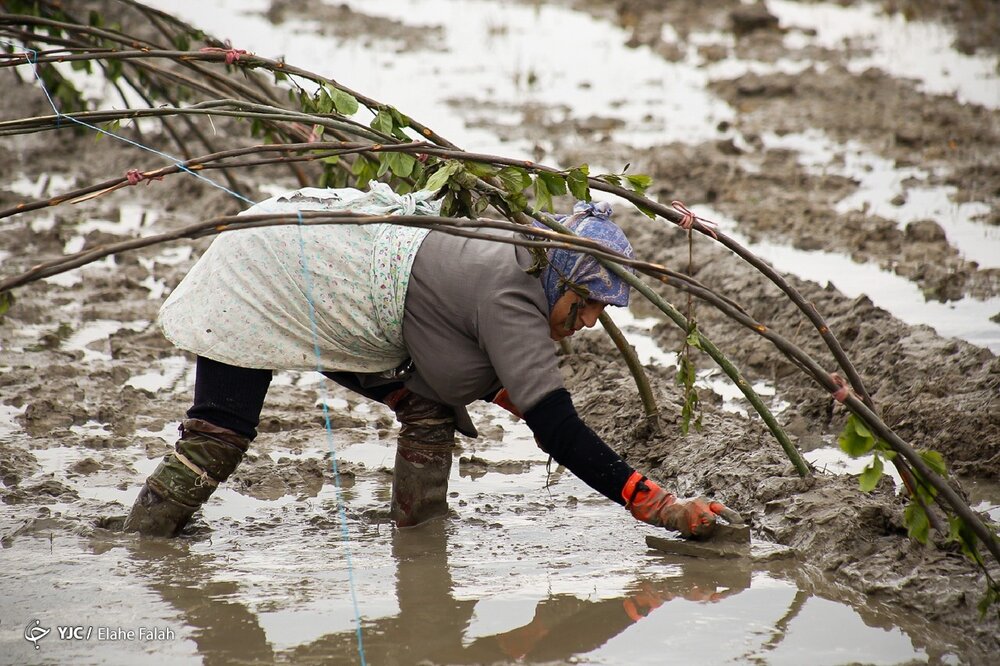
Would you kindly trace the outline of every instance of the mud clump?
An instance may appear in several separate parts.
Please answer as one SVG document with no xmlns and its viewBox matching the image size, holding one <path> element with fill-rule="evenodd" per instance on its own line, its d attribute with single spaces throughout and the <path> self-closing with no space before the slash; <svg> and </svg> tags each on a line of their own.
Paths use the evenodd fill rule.
<svg viewBox="0 0 1000 666">
<path fill-rule="evenodd" d="M 247 456 L 228 481 L 228 486 L 241 493 L 262 500 L 274 500 L 289 494 L 294 494 L 303 497 L 315 497 L 323 487 L 325 474 L 329 471 L 329 465 L 318 459 L 293 460 L 287 457 L 281 457 L 276 461 L 265 455 L 263 456 Z M 342 482 L 353 483 L 354 473 L 347 469 L 338 471 Z"/>
<path fill-rule="evenodd" d="M 5 492 L 0 499 L 3 503 L 11 505 L 28 504 L 52 504 L 58 502 L 71 502 L 79 499 L 79 495 L 75 490 L 59 481 L 50 475 L 48 477 L 30 484 L 20 485 Z"/>
<path fill-rule="evenodd" d="M 868 297 L 848 298 L 833 289 L 790 277 L 786 279 L 822 314 L 860 374 L 886 423 L 914 447 L 942 452 L 953 472 L 979 477 L 1000 478 L 1000 360 L 989 351 L 958 340 L 941 338 L 927 327 L 908 326 L 873 305 Z M 847 415 L 828 395 L 765 340 L 704 304 L 696 309 L 700 328 L 750 377 L 772 382 L 780 396 L 791 403 L 789 418 L 802 417 L 807 425 L 799 436 L 837 436 Z M 696 243 L 694 278 L 737 301 L 759 322 L 786 337 L 833 371 L 829 350 L 793 303 L 763 276 L 711 243 Z M 654 249 L 646 257 L 664 265 L 687 265 L 687 246 L 665 246 L 661 230 L 653 229 L 637 216 L 622 221 L 634 245 Z M 655 331 L 663 349 L 678 349 L 683 341 L 677 328 L 664 322 Z M 668 301 L 678 301 L 678 293 L 661 285 L 652 287 Z"/>
<path fill-rule="evenodd" d="M 574 380 L 574 368 L 584 362 L 574 356 L 563 359 L 565 374 L 583 418 L 631 463 L 682 497 L 702 495 L 718 499 L 739 512 L 751 524 L 754 537 L 793 548 L 800 566 L 862 595 L 860 603 L 877 603 L 909 609 L 927 619 L 928 632 L 939 633 L 944 626 L 966 635 L 988 654 L 1000 649 L 1000 620 L 994 614 L 980 619 L 977 606 L 987 583 L 981 571 L 962 555 L 938 544 L 925 547 L 907 536 L 903 520 L 904 503 L 886 479 L 872 493 L 860 493 L 855 477 L 817 474 L 812 478 L 799 478 L 776 441 L 757 419 L 737 420 L 709 406 L 703 414 L 704 428 L 682 437 L 676 424 L 680 398 L 675 389 L 661 378 L 652 380 L 661 412 L 659 431 L 640 426 L 645 421 L 629 375 L 625 374 L 604 339 L 592 336 L 573 341 L 603 381 Z M 857 606 L 860 600 L 849 593 L 839 597 Z"/>
</svg>

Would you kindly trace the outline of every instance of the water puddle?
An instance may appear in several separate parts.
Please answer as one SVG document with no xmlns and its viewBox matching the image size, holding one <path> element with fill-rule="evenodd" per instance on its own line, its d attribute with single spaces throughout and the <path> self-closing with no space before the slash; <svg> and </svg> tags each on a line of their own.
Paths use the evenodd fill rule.
<svg viewBox="0 0 1000 666">
<path fill-rule="evenodd" d="M 257 499 L 223 486 L 205 507 L 202 529 L 178 540 L 141 540 L 91 527 L 98 514 L 125 512 L 158 460 L 137 445 L 127 450 L 60 446 L 31 450 L 41 468 L 22 483 L 23 487 L 52 477 L 79 495 L 79 501 L 24 504 L 0 514 L 0 596 L 3 613 L 0 652 L 16 663 L 93 661 L 130 665 L 150 656 L 173 663 L 360 663 L 356 614 L 368 663 L 627 663 L 656 665 L 691 663 L 692 645 L 706 663 L 810 664 L 956 662 L 960 648 L 929 631 L 922 618 L 849 603 L 790 564 L 750 558 L 726 564 L 662 555 L 644 548 L 644 535 L 654 532 L 562 470 L 550 467 L 525 426 L 492 406 L 477 406 L 473 419 L 493 434 L 483 441 L 463 440 L 450 476 L 453 516 L 411 530 L 394 530 L 384 522 L 394 441 L 377 435 L 375 411 L 322 389 L 322 403 L 369 423 L 332 437 L 338 463 L 357 466 L 356 477 L 338 488 L 329 471 L 318 494 L 290 492 L 275 499 Z M 531 103 L 568 115 L 561 120 L 620 119 L 606 130 L 612 140 L 638 146 L 718 138 L 717 125 L 734 113 L 705 89 L 710 71 L 664 61 L 644 47 L 625 50 L 623 31 L 564 8 L 459 0 L 413 0 L 379 4 L 348 0 L 348 7 L 417 25 L 445 25 L 439 49 L 402 55 L 375 36 L 329 38 L 315 24 L 292 21 L 277 26 L 262 18 L 271 2 L 157 0 L 158 6 L 261 55 L 303 63 L 418 117 L 468 149 L 529 157 L 533 143 L 516 137 L 505 143 L 470 115 L 484 108 L 492 124 L 517 126 L 521 107 Z M 898 315 L 897 299 L 920 320 L 998 350 L 1000 327 L 982 323 L 1000 308 L 993 300 L 976 309 L 966 301 L 935 308 L 896 284 L 904 281 L 830 253 L 808 253 L 761 244 L 750 247 L 781 269 L 807 273 L 819 263 L 816 280 L 861 293 Z M 68 641 L 49 634 L 35 649 L 21 632 L 37 619 L 46 628 L 75 625 L 169 628 L 171 636 L 162 640 Z M 168 357 L 127 381 L 137 389 L 158 393 L 190 390 L 190 364 Z M 67 336 L 66 347 L 83 350 L 85 362 L 110 359 L 99 343 L 121 327 L 142 331 L 149 323 L 96 320 Z M 658 320 L 613 313 L 645 363 L 672 366 L 677 357 L 658 348 L 648 331 Z M 330 449 L 325 434 L 288 449 L 261 440 L 255 453 L 289 468 L 323 459 Z M 131 235 L 151 222 L 132 209 L 121 220 L 89 222 L 93 230 Z M 276 373 L 272 387 L 309 388 L 325 382 L 317 373 Z M 25 410 L 0 404 L 0 438 L 23 436 L 16 419 Z M 744 410 L 728 381 L 707 374 L 698 381 L 723 395 L 728 409 Z M 103 423 L 88 423 L 69 431 L 94 445 L 109 435 Z M 137 436 L 174 442 L 176 422 L 137 429 Z M 68 472 L 87 457 L 117 467 L 83 475 Z M 185 262 L 191 254 L 166 248 L 149 265 Z M 827 5 L 802 18 L 778 2 L 783 21 L 805 22 Z M 151 298 L 162 297 L 162 282 L 148 282 Z M 874 194 L 852 205 L 882 205 Z M 775 392 L 763 382 L 755 387 L 766 397 Z M 36 191 L 55 186 L 25 180 Z"/>
<path fill-rule="evenodd" d="M 990 213 L 992 207 L 982 202 L 955 203 L 957 187 L 925 185 L 931 174 L 918 167 L 897 168 L 893 161 L 882 158 L 866 150 L 859 143 L 838 144 L 816 129 L 802 133 L 790 133 L 781 136 L 768 132 L 761 136 L 766 148 L 791 150 L 799 153 L 799 162 L 810 174 L 843 176 L 859 183 L 856 191 L 836 204 L 837 213 L 857 211 L 895 221 L 901 230 L 911 221 L 931 219 L 939 223 L 944 230 L 949 242 L 968 260 L 977 262 L 981 268 L 1000 268 L 1000 229 L 975 220 Z"/>
<path fill-rule="evenodd" d="M 217 34 L 240 37 L 238 46 L 268 57 L 283 56 L 290 62 L 323 64 L 316 70 L 428 123 L 438 132 L 470 150 L 529 158 L 534 142 L 518 138 L 498 142 L 496 126 L 515 128 L 521 123 L 521 109 L 530 106 L 545 109 L 556 122 L 591 120 L 597 134 L 606 133 L 614 141 L 640 147 L 675 141 L 695 143 L 718 137 L 718 123 L 734 118 L 731 108 L 707 91 L 707 75 L 685 64 L 667 62 L 646 47 L 624 48 L 629 35 L 621 29 L 561 6 L 504 4 L 480 0 L 411 0 L 376 4 L 355 0 L 341 3 L 361 13 L 400 21 L 412 26 L 445 26 L 433 50 L 420 49 L 418 57 L 407 57 L 375 34 L 334 39 L 319 34 L 317 23 L 291 21 L 275 26 L 263 18 L 269 2 L 217 2 L 210 6 L 191 0 L 153 3 Z M 616 118 L 611 124 L 594 119 Z"/>
<path fill-rule="evenodd" d="M 24 414 L 26 407 L 15 407 L 11 405 L 0 403 L 0 437 L 9 437 L 22 430 L 17 422 L 16 418 Z M 0 368 L 1 372 L 5 368 Z"/>
<path fill-rule="evenodd" d="M 723 568 L 710 561 L 661 555 L 641 545 L 648 529 L 565 473 L 545 471 L 544 458 L 525 427 L 488 405 L 475 413 L 477 422 L 505 433 L 488 445 L 463 451 L 497 465 L 512 461 L 526 463 L 521 473 L 463 474 L 457 460 L 451 475 L 453 517 L 405 531 L 362 517 L 388 503 L 388 476 L 365 474 L 339 496 L 330 478 L 316 497 L 284 496 L 275 500 L 256 500 L 224 486 L 205 507 L 204 518 L 212 527 L 211 535 L 161 542 L 90 530 L 67 532 L 58 521 L 75 519 L 81 502 L 52 504 L 0 549 L 0 562 L 19 561 L 0 582 L 0 595 L 18 611 L 5 613 L 5 624 L 26 625 L 38 618 L 45 627 L 76 624 L 170 629 L 174 636 L 160 641 L 41 641 L 38 654 L 19 632 L 0 631 L 0 650 L 18 661 L 41 656 L 62 662 L 100 657 L 102 663 L 127 664 L 149 651 L 176 663 L 254 661 L 359 663 L 355 610 L 359 613 L 367 663 L 469 663 L 688 664 L 692 644 L 709 663 L 836 664 L 855 662 L 886 664 L 949 660 L 949 648 L 937 643 L 931 655 L 916 624 L 896 615 L 891 619 L 827 596 L 780 562 L 730 561 Z M 129 487 L 124 490 L 102 474 L 66 476 L 67 467 L 95 452 L 61 447 L 33 451 L 42 469 L 24 483 L 54 475 L 88 502 L 130 504 L 142 479 L 158 461 L 136 453 Z M 344 445 L 338 459 L 369 463 L 359 452 L 367 446 L 390 450 L 381 442 Z M 304 458 L 322 455 L 324 440 L 320 434 L 301 451 Z M 341 497 L 349 516 L 345 542 L 339 518 Z M 60 585 L 38 585 L 56 577 Z"/>
<path fill-rule="evenodd" d="M 990 320 L 1000 309 L 1000 296 L 982 300 L 969 298 L 947 303 L 927 300 L 916 284 L 871 264 L 857 263 L 845 254 L 817 250 L 808 251 L 768 241 L 752 242 L 739 232 L 736 222 L 708 206 L 699 206 L 699 214 L 718 223 L 725 232 L 781 272 L 791 273 L 819 284 L 831 283 L 848 297 L 868 296 L 876 306 L 884 309 L 907 324 L 929 326 L 943 337 L 956 337 L 998 353 L 1000 349 L 1000 324 Z"/>
<path fill-rule="evenodd" d="M 193 386 L 194 378 L 194 368 L 189 359 L 181 356 L 174 356 L 154 361 L 154 365 L 159 368 L 131 376 L 125 383 L 126 385 L 155 394 L 164 391 L 177 390 L 179 382 L 185 386 Z"/>
<path fill-rule="evenodd" d="M 20 173 L 12 179 L 4 183 L 4 188 L 10 191 L 30 199 L 38 199 L 66 191 L 74 186 L 74 179 L 63 175 L 46 173 L 32 178 Z"/>
<path fill-rule="evenodd" d="M 894 76 L 918 81 L 921 90 L 934 94 L 955 94 L 960 101 L 980 104 L 989 108 L 1000 108 L 1000 77 L 998 73 L 996 56 L 965 55 L 953 49 L 954 31 L 939 24 L 917 21 L 907 21 L 901 14 L 885 15 L 878 3 L 843 6 L 830 3 L 800 3 L 787 0 L 767 0 L 768 9 L 778 17 L 782 27 L 801 29 L 790 31 L 785 38 L 786 46 L 795 49 L 811 44 L 832 49 L 842 48 L 846 44 L 856 47 L 857 53 L 848 63 L 848 69 L 856 74 L 874 66 Z"/>
<path fill-rule="evenodd" d="M 518 123 L 517 114 L 508 110 L 530 100 L 549 107 L 568 104 L 576 117 L 607 113 L 624 121 L 624 130 L 670 119 L 663 131 L 646 132 L 644 138 L 614 133 L 613 140 L 639 146 L 678 140 L 695 142 L 718 137 L 718 122 L 732 117 L 732 109 L 706 91 L 708 76 L 694 62 L 668 63 L 645 47 L 626 49 L 627 36 L 620 29 L 564 8 L 500 4 L 481 1 L 410 0 L 376 6 L 352 0 L 351 9 L 419 26 L 444 26 L 443 43 L 437 51 L 420 50 L 420 57 L 403 58 L 378 40 L 332 40 L 294 22 L 274 26 L 262 17 L 266 3 L 219 3 L 208 9 L 198 2 L 169 3 L 169 9 L 220 34 L 240 34 L 241 47 L 294 62 L 324 62 L 323 72 L 415 115 L 470 149 L 525 156 L 530 146 L 512 141 L 499 148 L 493 135 L 469 127 L 449 98 L 474 96 L 478 101 L 460 107 L 475 107 L 498 122 Z M 904 225 L 916 219 L 935 218 L 962 255 L 986 268 L 1000 266 L 1000 232 L 973 219 L 989 209 L 980 202 L 954 203 L 955 188 L 902 184 L 910 178 L 925 181 L 929 175 L 920 169 L 900 168 L 856 145 L 836 145 L 819 133 L 767 137 L 767 146 L 798 150 L 804 165 L 818 172 L 837 173 L 860 180 L 859 191 L 840 203 L 841 212 L 863 208 Z M 959 337 L 994 351 L 1000 350 L 1000 326 L 988 319 L 1000 311 L 1000 298 L 942 303 L 926 301 L 917 285 L 873 265 L 859 264 L 839 253 L 809 252 L 763 242 L 750 247 L 781 270 L 824 284 L 829 279 L 850 297 L 865 293 L 878 305 L 909 324 L 931 324 L 941 335 Z M 877 64 L 896 74 L 899 63 L 923 61 L 899 55 L 929 51 L 940 60 L 948 53 L 948 81 L 968 96 L 1000 86 L 995 68 L 984 83 L 981 64 L 995 59 L 963 56 L 950 47 L 952 37 L 946 29 L 879 15 L 874 6 L 846 8 L 825 4 L 769 3 L 784 24 L 816 31 L 815 42 L 832 46 L 847 38 L 864 43 L 868 55 L 855 59 L 857 66 Z M 579 44 L 587 44 L 587 70 L 596 67 L 602 85 L 587 88 L 580 79 Z M 515 74 L 539 61 L 536 86 L 526 91 Z M 688 59 L 695 58 L 695 45 L 723 38 L 701 33 L 693 37 Z M 546 25 L 562 24 L 565 38 L 552 35 Z M 647 98 L 661 105 L 649 121 Z M 907 201 L 898 207 L 890 202 L 905 191 Z M 934 77 L 933 68 L 917 67 L 924 77 Z M 806 39 L 799 31 L 792 31 L 786 39 Z M 609 101 L 625 100 L 610 109 Z M 453 21 L 462 16 L 461 30 Z M 832 166 L 839 156 L 844 166 Z"/>
<path fill-rule="evenodd" d="M 62 345 L 64 349 L 82 351 L 84 362 L 91 362 L 97 360 L 111 360 L 110 349 L 95 349 L 95 343 L 106 341 L 116 332 L 123 329 L 134 331 L 143 331 L 151 324 L 146 320 L 138 320 L 127 322 L 112 320 L 97 319 L 85 322 L 65 339 Z"/>
</svg>

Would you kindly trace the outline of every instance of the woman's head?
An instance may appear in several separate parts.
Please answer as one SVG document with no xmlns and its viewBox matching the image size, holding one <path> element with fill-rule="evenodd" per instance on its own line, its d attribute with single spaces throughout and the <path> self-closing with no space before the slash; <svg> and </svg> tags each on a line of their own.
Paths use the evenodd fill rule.
<svg viewBox="0 0 1000 666">
<path fill-rule="evenodd" d="M 550 309 L 550 321 L 554 337 L 557 330 L 566 331 L 565 336 L 580 328 L 579 324 L 591 327 L 605 305 L 627 306 L 629 301 L 629 285 L 589 254 L 565 249 L 555 249 L 547 252 L 548 264 L 540 276 Z M 580 236 L 596 241 L 610 250 L 627 257 L 634 258 L 634 251 L 621 229 L 611 221 L 611 206 L 605 202 L 577 202 L 573 214 L 560 220 L 565 225 Z M 553 322 L 554 316 L 562 321 Z"/>
</svg>

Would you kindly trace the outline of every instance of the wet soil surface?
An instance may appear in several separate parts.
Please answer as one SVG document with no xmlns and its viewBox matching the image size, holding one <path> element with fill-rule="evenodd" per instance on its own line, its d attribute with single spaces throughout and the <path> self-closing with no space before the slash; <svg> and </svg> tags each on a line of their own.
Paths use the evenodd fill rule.
<svg viewBox="0 0 1000 666">
<path fill-rule="evenodd" d="M 665 663 L 702 645 L 708 663 L 994 663 L 1000 654 L 1000 623 L 995 612 L 979 617 L 984 575 L 950 547 L 921 546 L 906 537 L 902 501 L 888 477 L 870 494 L 859 493 L 856 476 L 818 472 L 800 480 L 766 427 L 706 390 L 702 393 L 703 429 L 680 436 L 681 401 L 670 362 L 646 365 L 660 410 L 657 428 L 645 420 L 630 377 L 608 339 L 594 331 L 577 337 L 561 365 L 580 414 L 632 464 L 683 496 L 715 496 L 743 514 L 753 526 L 754 558 L 723 564 L 646 552 L 642 527 L 559 469 L 548 470 L 525 428 L 493 408 L 476 408 L 479 440 L 462 439 L 452 472 L 452 517 L 417 530 L 393 530 L 386 521 L 396 425 L 390 413 L 303 373 L 277 375 L 251 455 L 180 540 L 164 542 L 121 535 L 116 529 L 144 478 L 170 448 L 192 388 L 192 359 L 170 346 L 152 324 L 161 301 L 208 244 L 199 242 L 143 250 L 22 288 L 0 327 L 0 561 L 7 573 L 0 585 L 0 661 L 132 663 L 149 655 L 171 662 L 358 662 L 360 651 L 353 621 L 359 599 L 369 663 Z M 999 295 L 1000 271 L 964 258 L 933 218 L 901 224 L 865 210 L 838 210 L 837 203 L 859 190 L 856 178 L 810 169 L 780 139 L 818 130 L 838 142 L 856 142 L 897 169 L 919 168 L 921 184 L 956 188 L 955 198 L 987 205 L 977 224 L 1000 224 L 1000 116 L 996 110 L 923 91 L 909 80 L 847 67 L 847 51 L 802 45 L 819 69 L 713 78 L 708 88 L 737 111 L 714 141 L 635 148 L 606 140 L 623 119 L 573 116 L 572 106 L 496 108 L 497 117 L 521 116 L 523 123 L 480 121 L 515 140 L 533 140 L 547 162 L 630 164 L 655 178 L 651 194 L 665 202 L 677 197 L 735 220 L 745 237 L 842 252 L 894 271 L 938 301 Z M 903 322 L 862 298 L 792 276 L 788 279 L 822 313 L 857 367 L 886 422 L 910 444 L 943 453 L 963 494 L 994 486 L 1000 475 L 1000 361 L 992 351 Z M 241 208 L 229 195 L 191 179 L 173 178 L 88 201 L 0 220 L 3 278 L 67 251 L 172 228 Z M 663 25 L 684 37 L 709 24 L 733 34 L 730 47 L 703 46 L 706 64 L 731 57 L 769 63 L 798 56 L 782 37 L 791 30 L 765 9 L 732 2 L 577 1 L 564 3 L 626 29 L 628 48 L 649 48 L 667 61 L 682 57 Z M 699 303 L 698 324 L 754 382 L 772 387 L 781 423 L 804 451 L 830 446 L 845 421 L 845 411 L 765 341 Z M 7 159 L 0 162 L 0 208 L 104 179 L 142 162 L 130 146 L 64 131 L 3 139 Z M 834 369 L 819 336 L 775 287 L 715 243 L 696 238 L 691 273 Z M 953 26 L 960 52 L 996 53 L 997 3 L 890 2 L 888 10 Z M 405 53 L 433 49 L 442 27 L 374 19 L 346 6 L 324 8 L 327 30 L 340 38 L 388 40 Z M 685 234 L 618 205 L 615 212 L 642 258 L 688 271 Z M 21 636 L 36 617 L 45 625 L 170 627 L 175 638 L 76 644 L 47 636 L 37 651 Z M 29 79 L 18 83 L 6 69 L 0 107 L 3 119 L 45 114 L 47 104 Z M 675 352 L 683 338 L 669 323 L 625 326 L 627 334 Z M 285 174 L 260 171 L 246 181 L 250 198 L 293 184 Z M 265 15 L 278 26 L 312 10 L 304 2 L 274 2 Z M 333 440 L 325 436 L 322 401 L 331 406 Z M 681 306 L 686 297 L 662 285 L 653 287 Z M 851 640 L 823 639 L 834 622 Z M 648 304 L 635 303 L 635 318 L 655 316 Z"/>
</svg>

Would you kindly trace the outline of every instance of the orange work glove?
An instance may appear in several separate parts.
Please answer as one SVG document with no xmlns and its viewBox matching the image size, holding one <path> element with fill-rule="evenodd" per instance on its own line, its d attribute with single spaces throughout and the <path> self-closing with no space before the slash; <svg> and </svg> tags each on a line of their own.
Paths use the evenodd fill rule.
<svg viewBox="0 0 1000 666">
<path fill-rule="evenodd" d="M 647 616 L 654 610 L 660 607 L 668 598 L 652 589 L 648 584 L 644 584 L 638 592 L 623 600 L 623 608 L 630 619 L 635 622 Z"/>
<path fill-rule="evenodd" d="M 721 503 L 701 498 L 682 500 L 678 499 L 638 472 L 634 472 L 623 487 L 622 496 L 626 503 L 626 507 L 636 519 L 655 526 L 676 530 L 686 537 L 707 537 L 714 531 L 717 514 L 733 513 Z"/>
<path fill-rule="evenodd" d="M 492 400 L 493 403 L 498 405 L 519 419 L 523 419 L 523 416 L 511 400 L 507 389 L 501 388 L 497 393 Z"/>
</svg>

